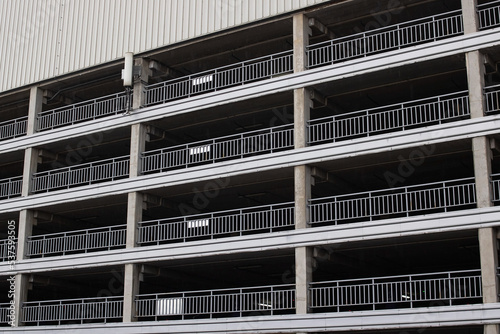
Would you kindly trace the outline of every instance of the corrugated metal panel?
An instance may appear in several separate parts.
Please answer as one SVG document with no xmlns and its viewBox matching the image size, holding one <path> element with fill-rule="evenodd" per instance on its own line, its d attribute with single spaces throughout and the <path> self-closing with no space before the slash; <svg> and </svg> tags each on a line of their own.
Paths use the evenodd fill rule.
<svg viewBox="0 0 500 334">
<path fill-rule="evenodd" d="M 207 34 L 310 6 L 327 0 L 1 0 L 0 5 L 0 69 L 2 75 L 0 81 L 0 91 L 5 91 L 121 58 L 128 51 L 138 53 Z"/>
</svg>

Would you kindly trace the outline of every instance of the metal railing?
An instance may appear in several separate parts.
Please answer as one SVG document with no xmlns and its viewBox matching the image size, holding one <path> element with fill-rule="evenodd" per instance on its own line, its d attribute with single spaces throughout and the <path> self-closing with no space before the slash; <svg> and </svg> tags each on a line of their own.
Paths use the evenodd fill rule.
<svg viewBox="0 0 500 334">
<path fill-rule="evenodd" d="M 26 135 L 27 131 L 27 123 L 28 117 L 26 116 L 2 122 L 0 124 L 0 140 L 15 138 L 24 135 Z"/>
<path fill-rule="evenodd" d="M 0 180 L 0 199 L 6 199 L 17 196 L 20 196 L 22 192 L 22 176 L 17 176 L 19 177 L 14 177 Z"/>
<path fill-rule="evenodd" d="M 405 187 L 395 188 L 321 198 L 311 200 L 309 206 L 310 224 L 318 223 L 339 224 L 347 222 L 390 218 L 438 211 L 445 212 L 450 209 L 471 206 L 476 204 L 475 185 L 473 178 L 462 179 L 431 183 Z"/>
<path fill-rule="evenodd" d="M 47 191 L 54 189 L 66 189 L 77 186 L 115 180 L 129 176 L 129 156 L 123 156 L 94 162 L 37 173 L 33 174 L 32 193 Z"/>
<path fill-rule="evenodd" d="M 479 5 L 477 10 L 479 19 L 479 26 L 481 30 L 495 27 L 500 25 L 500 1 L 494 1 L 487 3 Z"/>
<path fill-rule="evenodd" d="M 295 307 L 295 287 L 292 285 L 279 285 L 275 286 L 252 287 L 229 289 L 196 291 L 186 292 L 138 295 L 136 295 L 136 312 L 138 318 L 154 318 L 155 320 L 172 318 L 177 319 L 183 319 L 202 316 L 209 317 L 228 317 L 233 316 L 240 317 L 252 315 L 272 315 L 279 311 L 293 310 Z"/>
<path fill-rule="evenodd" d="M 500 174 L 493 174 L 491 175 L 492 193 L 492 197 L 493 202 L 499 202 L 500 200 Z"/>
<path fill-rule="evenodd" d="M 111 319 L 117 319 L 122 318 L 123 306 L 123 297 L 105 297 L 91 298 L 73 299 L 27 302 L 23 303 L 22 310 L 22 321 L 28 323 L 35 323 L 38 325 L 45 322 L 69 323 L 91 321 L 99 320 L 105 322 Z"/>
<path fill-rule="evenodd" d="M 12 249 L 11 250 L 9 255 L 9 246 L 12 246 L 12 241 L 16 247 L 17 247 L 17 238 L 9 242 L 9 239 L 4 239 L 0 240 L 0 262 L 4 262 L 9 260 L 9 258 L 15 258 L 16 256 L 16 250 Z"/>
<path fill-rule="evenodd" d="M 265 79 L 284 74 L 293 72 L 293 51 L 286 51 L 222 67 L 159 83 L 146 86 L 146 92 L 145 105 L 147 106 L 203 93 L 222 89 L 234 86 Z"/>
<path fill-rule="evenodd" d="M 401 131 L 411 128 L 461 119 L 470 116 L 470 111 L 467 91 L 443 95 L 375 108 L 312 120 L 308 122 L 308 143 L 313 144 L 350 139 L 358 137 L 363 137 L 391 131 Z"/>
<path fill-rule="evenodd" d="M 151 151 L 143 152 L 141 160 L 142 162 L 142 173 L 161 171 L 177 168 L 186 168 L 193 165 L 204 164 L 262 154 L 274 152 L 293 148 L 293 124 L 286 125 L 259 130 L 202 141 L 171 147 Z"/>
<path fill-rule="evenodd" d="M 332 64 L 350 59 L 367 56 L 372 54 L 437 40 L 457 35 L 463 33 L 463 25 L 461 11 L 458 10 L 385 27 L 343 37 L 324 42 L 319 43 L 308 46 L 306 50 L 308 63 L 308 68 L 312 68 L 328 64 Z"/>
<path fill-rule="evenodd" d="M 138 244 L 159 244 L 172 241 L 182 241 L 197 240 L 204 237 L 212 239 L 249 233 L 256 233 L 271 232 L 294 226 L 294 202 L 223 211 L 172 218 L 140 222 L 138 229 Z"/>
<path fill-rule="evenodd" d="M 318 282 L 311 283 L 309 291 L 311 308 L 326 311 L 334 311 L 338 312 L 367 309 L 398 308 L 409 308 L 452 305 L 459 302 L 469 302 L 475 299 L 480 303 L 482 298 L 481 277 L 480 269 L 460 271 L 399 276 L 394 276 Z"/>
<path fill-rule="evenodd" d="M 494 86 L 485 87 L 484 91 L 485 99 L 485 114 L 492 114 L 500 112 L 500 85 L 492 85 Z"/>
<path fill-rule="evenodd" d="M 37 130 L 40 131 L 51 129 L 58 127 L 95 119 L 102 117 L 117 114 L 126 111 L 126 93 L 124 92 L 109 95 L 86 101 L 81 102 L 51 110 L 40 112 L 37 116 Z"/>
<path fill-rule="evenodd" d="M 0 303 L 0 324 L 6 324 L 10 322 L 11 321 L 10 314 L 10 303 Z"/>
<path fill-rule="evenodd" d="M 28 237 L 28 245 L 27 256 L 44 256 L 53 254 L 62 255 L 69 253 L 75 253 L 82 252 L 86 253 L 93 250 L 108 250 L 120 248 L 126 246 L 126 225 L 118 225 L 114 226 L 82 230 L 49 234 Z"/>
</svg>

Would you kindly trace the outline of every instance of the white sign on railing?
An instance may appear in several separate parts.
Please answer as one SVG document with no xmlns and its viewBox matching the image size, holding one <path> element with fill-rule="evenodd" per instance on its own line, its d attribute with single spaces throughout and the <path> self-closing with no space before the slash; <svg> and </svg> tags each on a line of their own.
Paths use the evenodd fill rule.
<svg viewBox="0 0 500 334">
<path fill-rule="evenodd" d="M 183 299 L 180 297 L 176 298 L 166 298 L 158 299 L 156 302 L 156 315 L 160 316 L 163 315 L 179 315 L 183 313 Z"/>
<path fill-rule="evenodd" d="M 213 75 L 211 74 L 212 75 L 208 75 L 196 78 L 192 80 L 192 85 L 194 86 L 210 82 L 214 81 L 213 80 Z"/>
</svg>

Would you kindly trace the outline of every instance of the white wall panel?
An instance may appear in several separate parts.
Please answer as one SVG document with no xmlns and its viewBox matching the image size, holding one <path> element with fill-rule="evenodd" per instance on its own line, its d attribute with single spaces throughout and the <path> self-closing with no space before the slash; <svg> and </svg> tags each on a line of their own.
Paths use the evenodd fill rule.
<svg viewBox="0 0 500 334">
<path fill-rule="evenodd" d="M 139 53 L 207 34 L 310 6 L 327 0 L 0 0 L 0 7 L 0 92 L 27 85 L 122 58 L 125 52 L 130 51 Z"/>
</svg>

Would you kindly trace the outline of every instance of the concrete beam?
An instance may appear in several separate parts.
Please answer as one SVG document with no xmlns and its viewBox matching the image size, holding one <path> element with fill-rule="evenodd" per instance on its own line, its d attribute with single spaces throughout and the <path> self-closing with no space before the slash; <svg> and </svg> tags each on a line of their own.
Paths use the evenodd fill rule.
<svg viewBox="0 0 500 334">
<path fill-rule="evenodd" d="M 162 76 L 167 77 L 175 78 L 183 76 L 183 74 L 176 70 L 171 68 L 164 64 L 160 62 L 154 60 L 150 60 L 148 66 L 151 71 L 151 76 L 154 77 Z"/>
<path fill-rule="evenodd" d="M 174 208 L 178 208 L 176 204 L 169 201 L 165 198 L 158 196 L 150 194 L 144 193 L 143 196 L 144 205 L 143 209 L 145 210 L 156 207 Z"/>
<path fill-rule="evenodd" d="M 36 221 L 36 225 L 37 225 L 42 222 L 45 223 L 55 223 L 69 225 L 74 225 L 75 221 L 72 220 L 55 214 L 39 210 L 35 210 L 33 215 Z"/>
<path fill-rule="evenodd" d="M 47 104 L 49 102 L 53 102 L 51 101 L 62 103 L 68 105 L 75 103 L 76 102 L 72 99 L 66 96 L 59 93 L 56 93 L 50 90 L 46 89 L 44 90 L 43 91 L 43 104 Z"/>
<path fill-rule="evenodd" d="M 312 28 L 314 30 L 322 34 L 323 35 L 327 36 L 327 38 L 331 40 L 336 38 L 336 36 L 330 29 L 317 19 L 315 18 L 309 18 L 308 21 L 308 26 Z"/>
<path fill-rule="evenodd" d="M 45 149 L 39 149 L 38 152 L 39 160 L 38 158 L 38 163 L 41 163 L 49 161 L 57 161 L 58 159 L 58 154 L 55 153 Z"/>
<path fill-rule="evenodd" d="M 164 139 L 166 134 L 164 130 L 154 126 L 150 125 L 146 125 L 146 131 L 145 129 L 147 136 L 146 141 L 151 142 L 151 141 Z M 151 137 L 155 137 L 155 140 L 151 139 Z"/>
<path fill-rule="evenodd" d="M 316 108 L 323 107 L 327 106 L 328 103 L 327 98 L 316 90 L 312 89 L 309 90 L 310 98 L 313 101 L 312 108 Z"/>
<path fill-rule="evenodd" d="M 490 138 L 490 149 L 495 151 L 500 152 L 500 141 L 495 138 Z"/>
<path fill-rule="evenodd" d="M 312 333 L 345 333 L 351 331 L 373 331 L 384 332 L 393 330 L 397 332 L 433 332 L 433 328 L 447 327 L 451 329 L 467 326 L 476 326 L 500 323 L 498 315 L 500 311 L 500 303 L 484 305 L 480 304 L 449 306 L 441 306 L 406 309 L 392 309 L 372 311 L 337 312 L 309 314 L 269 315 L 215 319 L 206 318 L 162 321 L 144 321 L 132 323 L 124 322 L 70 324 L 62 326 L 31 326 L 20 329 L 6 327 L 2 328 L 2 333 L 9 334 L 29 333 L 34 334 L 44 334 L 48 332 L 55 334 L 90 334 L 111 332 L 123 334 L 154 333 L 186 334 L 195 333 L 228 334 L 259 334 L 282 333 L 290 334 L 299 332 Z"/>
</svg>

